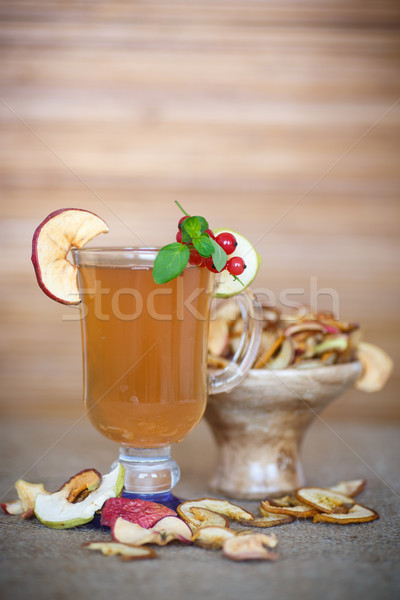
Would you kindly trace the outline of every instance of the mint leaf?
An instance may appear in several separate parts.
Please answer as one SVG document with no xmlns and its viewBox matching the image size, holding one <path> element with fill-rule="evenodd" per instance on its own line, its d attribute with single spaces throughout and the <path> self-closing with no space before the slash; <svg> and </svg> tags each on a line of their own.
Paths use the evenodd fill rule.
<svg viewBox="0 0 400 600">
<path fill-rule="evenodd" d="M 213 263 L 218 272 L 222 271 L 225 266 L 227 262 L 227 255 L 225 251 L 213 238 L 209 238 L 213 245 L 213 250 L 212 255 Z"/>
<path fill-rule="evenodd" d="M 178 276 L 186 266 L 189 260 L 190 252 L 188 247 L 178 242 L 174 242 L 161 248 L 154 263 L 153 272 L 153 278 L 156 284 L 161 284 L 166 283 Z"/>
<path fill-rule="evenodd" d="M 191 238 L 195 238 L 201 235 L 201 223 L 198 217 L 194 216 L 187 219 L 182 223 L 181 230 L 187 232 L 187 233 L 190 237 Z"/>
<path fill-rule="evenodd" d="M 211 256 L 214 250 L 214 247 L 212 243 L 212 239 L 207 235 L 209 234 L 205 234 L 193 239 L 193 245 L 200 255 L 204 257 L 208 257 Z"/>
<path fill-rule="evenodd" d="M 201 228 L 201 234 L 203 234 L 209 227 L 207 220 L 204 217 L 200 216 L 196 216 L 195 218 L 199 220 Z"/>
</svg>

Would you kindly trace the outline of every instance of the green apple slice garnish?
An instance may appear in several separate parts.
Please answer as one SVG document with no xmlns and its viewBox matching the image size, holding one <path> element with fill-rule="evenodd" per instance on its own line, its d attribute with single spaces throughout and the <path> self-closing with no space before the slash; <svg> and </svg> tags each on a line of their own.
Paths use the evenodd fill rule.
<svg viewBox="0 0 400 600">
<path fill-rule="evenodd" d="M 235 256 L 239 256 L 245 260 L 246 268 L 239 278 L 234 278 L 226 269 L 217 275 L 216 284 L 216 290 L 213 295 L 218 298 L 225 298 L 233 296 L 240 293 L 251 284 L 258 272 L 262 259 L 259 254 L 247 239 L 237 232 L 227 229 L 217 229 L 212 231 L 216 237 L 221 232 L 228 232 L 236 237 L 237 245 L 233 253 L 228 256 L 228 259 Z"/>
</svg>

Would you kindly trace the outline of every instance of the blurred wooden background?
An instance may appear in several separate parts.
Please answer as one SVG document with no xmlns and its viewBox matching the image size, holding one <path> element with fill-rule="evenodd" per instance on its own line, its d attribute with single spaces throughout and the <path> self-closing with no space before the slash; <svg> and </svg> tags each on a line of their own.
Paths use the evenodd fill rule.
<svg viewBox="0 0 400 600">
<path fill-rule="evenodd" d="M 214 226 L 229 226 L 253 240 L 264 259 L 255 287 L 266 288 L 277 297 L 290 287 L 306 290 L 290 299 L 309 302 L 311 282 L 339 293 L 341 318 L 362 322 L 364 338 L 385 348 L 397 362 L 394 375 L 383 392 L 369 395 L 351 391 L 324 412 L 325 418 L 399 420 L 399 331 L 400 35 L 400 7 L 398 1 L 338 0 L 175 0 L 120 1 L 2 0 L 0 7 L 0 42 L 1 328 L 1 411 L 12 415 L 82 415 L 80 329 L 73 310 L 51 301 L 38 288 L 29 259 L 32 231 L 49 212 L 62 207 L 81 207 L 94 211 L 110 224 L 111 233 L 98 244 L 161 244 L 173 240 L 179 215 L 172 201 L 179 200 L 189 212 L 205 214 Z M 320 296 L 321 306 L 329 308 L 329 298 Z"/>
</svg>

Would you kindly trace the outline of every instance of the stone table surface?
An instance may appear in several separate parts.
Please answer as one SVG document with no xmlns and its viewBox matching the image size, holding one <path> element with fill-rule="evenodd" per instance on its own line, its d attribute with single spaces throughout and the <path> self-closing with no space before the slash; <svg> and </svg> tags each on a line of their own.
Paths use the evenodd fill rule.
<svg viewBox="0 0 400 600">
<path fill-rule="evenodd" d="M 303 465 L 308 484 L 331 485 L 342 479 L 366 478 L 368 483 L 358 500 L 380 512 L 380 519 L 371 523 L 345 526 L 299 521 L 266 530 L 278 536 L 280 559 L 276 562 L 232 562 L 217 551 L 209 551 L 194 546 L 172 545 L 156 549 L 157 559 L 123 563 L 118 557 L 106 557 L 80 547 L 88 540 L 109 538 L 107 532 L 96 530 L 88 526 L 67 530 L 48 529 L 35 520 L 25 520 L 4 514 L 0 515 L 0 598 L 9 600 L 38 598 L 42 600 L 132 598 L 139 600 L 184 599 L 293 599 L 297 600 L 388 599 L 400 597 L 399 540 L 400 527 L 399 476 L 400 427 L 392 424 L 353 424 L 318 420 L 310 429 L 303 445 Z M 0 502 L 14 499 L 13 483 L 20 477 L 33 482 L 44 482 L 48 489 L 57 489 L 70 476 L 84 468 L 95 467 L 103 473 L 108 472 L 116 452 L 115 445 L 102 438 L 89 424 L 84 416 L 78 420 L 50 417 L 43 419 L 3 418 L 0 428 L 1 460 Z M 175 491 L 182 497 L 196 498 L 208 495 L 207 481 L 215 465 L 216 448 L 206 424 L 202 423 L 173 453 L 182 468 L 182 478 Z M 236 501 L 247 508 L 256 512 L 258 502 Z"/>
</svg>

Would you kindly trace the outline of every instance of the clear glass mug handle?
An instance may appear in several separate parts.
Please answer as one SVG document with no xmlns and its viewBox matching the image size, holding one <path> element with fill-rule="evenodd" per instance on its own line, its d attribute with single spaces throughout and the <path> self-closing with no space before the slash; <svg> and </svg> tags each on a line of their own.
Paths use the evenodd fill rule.
<svg viewBox="0 0 400 600">
<path fill-rule="evenodd" d="M 230 302 L 235 301 L 239 306 L 244 325 L 239 346 L 230 363 L 221 371 L 215 374 L 209 372 L 208 377 L 208 390 L 209 394 L 215 394 L 229 391 L 240 383 L 254 363 L 260 344 L 262 328 L 262 307 L 260 303 L 248 288 L 240 294 L 229 299 Z"/>
</svg>

